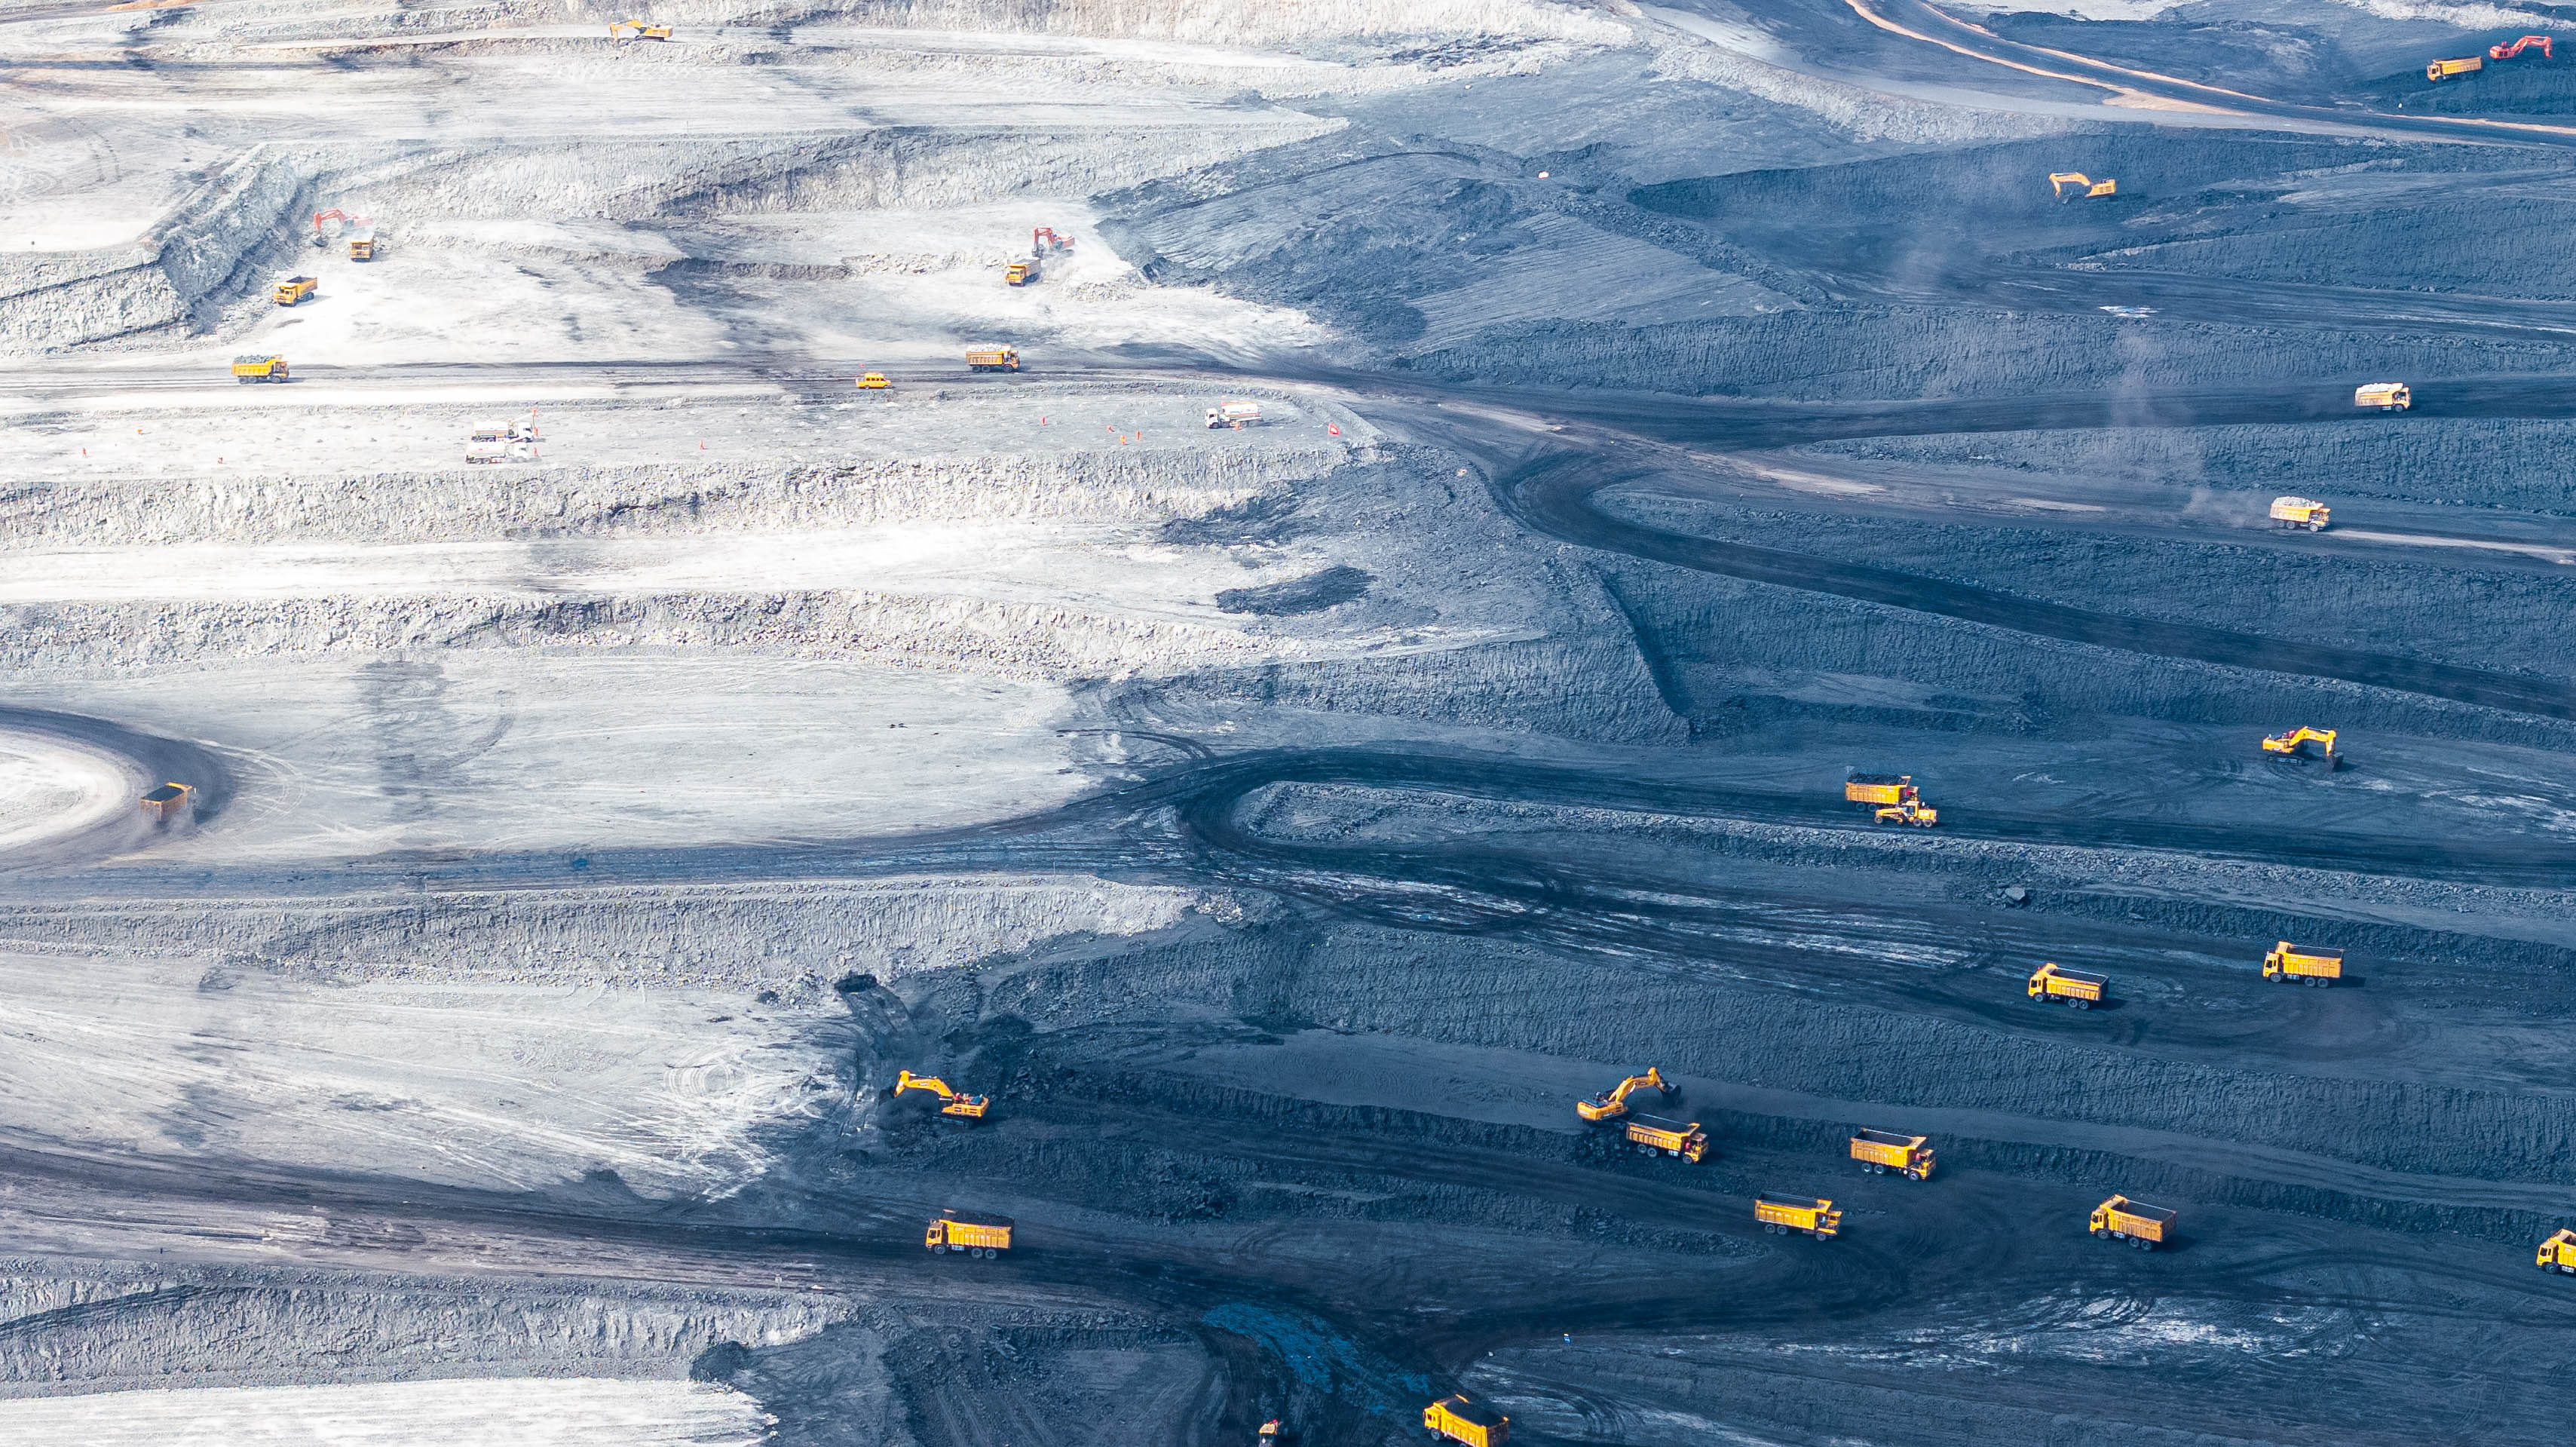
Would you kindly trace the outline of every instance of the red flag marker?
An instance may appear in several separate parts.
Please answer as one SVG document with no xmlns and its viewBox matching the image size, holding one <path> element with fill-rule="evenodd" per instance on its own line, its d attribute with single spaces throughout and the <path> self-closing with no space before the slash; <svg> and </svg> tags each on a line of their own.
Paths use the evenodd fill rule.
<svg viewBox="0 0 2576 1447">
<path fill-rule="evenodd" d="M 1337 424 L 1328 424 L 1328 433 L 1333 436 L 1337 437 L 1341 435 L 1341 431 Z"/>
</svg>

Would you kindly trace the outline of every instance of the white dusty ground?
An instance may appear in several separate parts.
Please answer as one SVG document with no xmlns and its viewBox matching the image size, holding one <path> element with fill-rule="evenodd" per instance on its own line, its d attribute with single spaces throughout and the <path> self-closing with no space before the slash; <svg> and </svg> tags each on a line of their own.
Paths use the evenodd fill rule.
<svg viewBox="0 0 2576 1447">
<path fill-rule="evenodd" d="M 109 755 L 50 738 L 0 731 L 0 851 L 35 845 L 132 809 L 135 779 L 130 769 Z"/>
<path fill-rule="evenodd" d="M 354 1385 L 143 1391 L 13 1401 L 0 1416 L 0 1444 L 20 1447 L 284 1447 L 709 1447 L 749 1447 L 765 1436 L 765 1416 L 757 1402 L 722 1387 L 688 1382 L 491 1378 Z"/>
</svg>

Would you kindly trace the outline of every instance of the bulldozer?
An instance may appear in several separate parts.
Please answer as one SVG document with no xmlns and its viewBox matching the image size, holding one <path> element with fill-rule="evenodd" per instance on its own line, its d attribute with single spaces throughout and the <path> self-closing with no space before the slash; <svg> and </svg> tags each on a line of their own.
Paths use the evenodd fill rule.
<svg viewBox="0 0 2576 1447">
<path fill-rule="evenodd" d="M 1600 1095 L 1578 1101 L 1576 1107 L 1579 1117 L 1586 1122 L 1599 1123 L 1614 1119 L 1629 1112 L 1628 1097 L 1637 1091 L 1650 1088 L 1659 1091 L 1669 1101 L 1675 1088 L 1660 1075 L 1659 1068 L 1650 1066 L 1646 1072 L 1628 1077 Z"/>
<path fill-rule="evenodd" d="M 2117 183 L 2115 179 L 2105 179 L 2096 183 L 2083 173 L 2052 173 L 2049 177 L 2056 198 L 2061 204 L 2076 199 L 2092 199 L 2117 195 Z"/>
<path fill-rule="evenodd" d="M 2543 59 L 2554 59 L 2552 48 L 2552 37 L 2544 35 L 2526 35 L 2512 42 L 2495 44 L 2489 48 L 2488 59 L 2499 61 L 2518 58 L 2526 49 L 2537 46 Z"/>
<path fill-rule="evenodd" d="M 636 19 L 627 19 L 613 23 L 609 29 L 609 37 L 614 41 L 622 41 L 629 38 L 663 41 L 670 41 L 673 37 L 672 28 L 666 25 L 655 26 Z"/>
<path fill-rule="evenodd" d="M 972 1096 L 953 1091 L 942 1078 L 917 1076 L 908 1070 L 899 1071 L 898 1081 L 889 1093 L 889 1098 L 899 1098 L 905 1091 L 920 1090 L 932 1093 L 940 1102 L 938 1112 L 942 1117 L 970 1122 L 983 1120 L 991 1103 L 988 1096 Z"/>
<path fill-rule="evenodd" d="M 2304 746 L 2313 743 L 2319 745 L 2320 755 L 2332 766 L 2338 762 L 2336 751 L 2336 730 L 2318 730 L 2304 725 L 2283 734 L 2264 737 L 2260 744 L 2264 752 L 2302 759 Z"/>
</svg>

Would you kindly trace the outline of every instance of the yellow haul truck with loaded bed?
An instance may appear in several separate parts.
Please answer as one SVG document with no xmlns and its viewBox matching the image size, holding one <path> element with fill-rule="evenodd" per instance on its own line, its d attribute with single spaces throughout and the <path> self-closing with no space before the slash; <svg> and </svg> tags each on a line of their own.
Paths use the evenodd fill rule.
<svg viewBox="0 0 2576 1447">
<path fill-rule="evenodd" d="M 2544 1270 L 2554 1270 L 2563 1274 L 2576 1275 L 2576 1229 L 2561 1228 L 2539 1246 L 2537 1265 Z"/>
<path fill-rule="evenodd" d="M 2178 1211 L 2146 1205 L 2116 1194 L 2092 1210 L 2089 1226 L 2091 1234 L 2098 1239 L 2126 1239 L 2133 1248 L 2151 1250 L 2170 1241 Z"/>
<path fill-rule="evenodd" d="M 1640 1153 L 1650 1155 L 1659 1152 L 1697 1164 L 1704 1158 L 1708 1147 L 1707 1136 L 1698 1122 L 1686 1123 L 1638 1113 L 1628 1119 L 1624 1133 L 1627 1140 L 1636 1144 Z"/>
<path fill-rule="evenodd" d="M 1885 1174 L 1894 1171 L 1916 1181 L 1926 1180 L 1934 1169 L 1935 1155 L 1925 1136 L 1912 1136 L 1861 1128 L 1850 1139 L 1849 1155 L 1860 1163 L 1864 1173 Z"/>
<path fill-rule="evenodd" d="M 970 370 L 978 372 L 1003 371 L 1017 372 L 1021 367 L 1015 348 L 1007 345 L 969 348 L 966 357 Z"/>
<path fill-rule="evenodd" d="M 1838 1234 L 1840 1213 L 1829 1199 L 1801 1198 L 1764 1193 L 1755 1198 L 1755 1217 L 1770 1234 L 1785 1234 L 1792 1231 L 1804 1232 L 1819 1240 L 1830 1239 Z"/>
<path fill-rule="evenodd" d="M 2343 954 L 2339 951 L 2297 946 L 2286 940 L 2278 942 L 2263 960 L 2263 974 L 2266 980 L 2303 982 L 2313 987 L 2325 987 L 2332 981 L 2340 978 L 2343 971 Z"/>
<path fill-rule="evenodd" d="M 2354 397 L 2354 406 L 2362 408 L 2374 408 L 2384 413 L 2409 410 L 2411 406 L 2411 392 L 2408 386 L 2401 382 L 2365 384 L 2357 388 Z"/>
<path fill-rule="evenodd" d="M 2027 986 L 2028 997 L 2043 1003 L 2065 1003 L 2076 1009 L 2089 1009 L 2106 999 L 2108 977 L 2082 972 L 2065 970 L 2049 961 L 2030 976 Z"/>
<path fill-rule="evenodd" d="M 285 383 L 288 379 L 288 365 L 286 359 L 278 355 L 236 355 L 230 370 L 237 383 L 246 384 L 262 382 Z"/>
<path fill-rule="evenodd" d="M 2331 510 L 2325 503 L 2296 496 L 2284 496 L 2273 499 L 2269 509 L 2269 519 L 2278 526 L 2293 529 L 2304 528 L 2313 532 L 2322 532 L 2330 524 Z"/>
<path fill-rule="evenodd" d="M 944 1210 L 941 1217 L 928 1223 L 925 1246 L 934 1253 L 963 1253 L 978 1259 L 991 1259 L 1012 1248 L 1015 1222 L 1009 1217 L 960 1212 L 952 1209 Z"/>
<path fill-rule="evenodd" d="M 1426 1406 L 1423 1413 L 1423 1426 L 1435 1437 L 1475 1447 L 1501 1447 L 1509 1440 L 1509 1419 L 1507 1415 L 1471 1402 L 1464 1394 L 1457 1394 Z"/>
<path fill-rule="evenodd" d="M 2429 82 L 2438 83 L 2453 76 L 2480 71 L 2484 66 L 2486 57 L 2480 56 L 2440 59 L 2429 63 L 2426 68 L 2426 75 Z"/>
<path fill-rule="evenodd" d="M 1938 821 L 1938 811 L 1921 806 L 1919 793 L 1910 775 L 1853 773 L 1846 778 L 1845 799 L 1869 809 L 1875 822 L 1909 824 L 1919 827 L 1933 827 Z"/>
</svg>

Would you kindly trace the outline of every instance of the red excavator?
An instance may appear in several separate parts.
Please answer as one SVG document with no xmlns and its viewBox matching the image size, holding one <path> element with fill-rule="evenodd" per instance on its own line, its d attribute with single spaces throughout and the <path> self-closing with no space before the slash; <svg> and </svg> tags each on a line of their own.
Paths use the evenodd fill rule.
<svg viewBox="0 0 2576 1447">
<path fill-rule="evenodd" d="M 2527 35 L 2509 43 L 2500 43 L 2489 47 L 2488 56 L 2491 60 L 2501 61 L 2516 58 L 2522 54 L 2526 48 L 2537 47 L 2544 59 L 2554 59 L 2551 37 L 2544 35 Z"/>
</svg>

